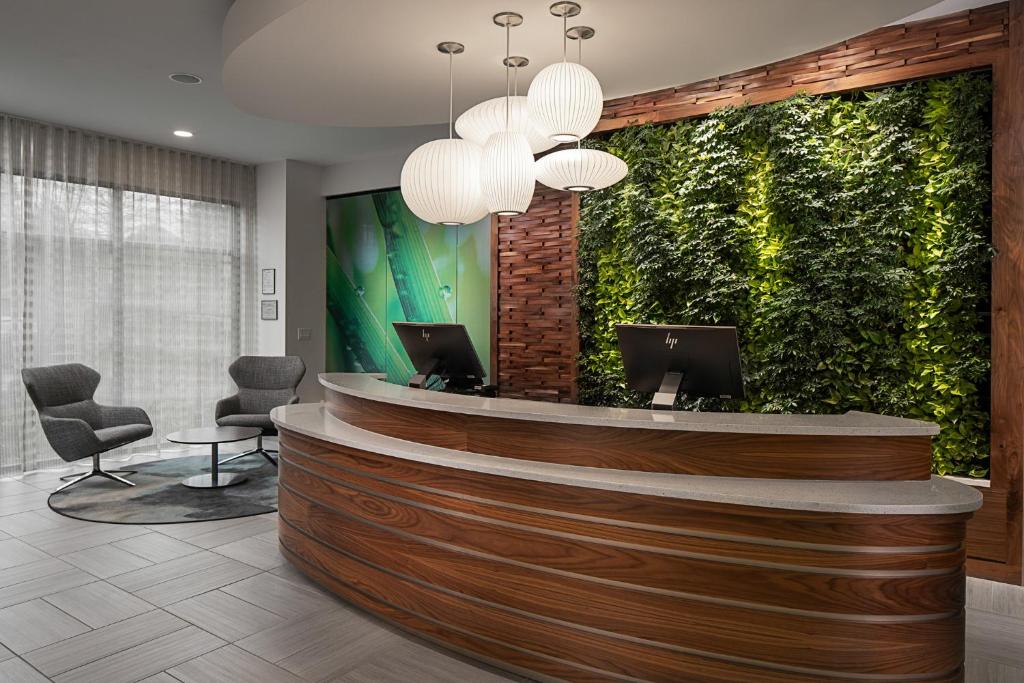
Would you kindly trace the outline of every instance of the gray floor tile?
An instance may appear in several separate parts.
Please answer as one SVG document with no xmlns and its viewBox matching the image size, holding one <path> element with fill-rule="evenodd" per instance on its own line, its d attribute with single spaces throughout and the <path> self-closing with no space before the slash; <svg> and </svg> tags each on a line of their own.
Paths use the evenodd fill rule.
<svg viewBox="0 0 1024 683">
<path fill-rule="evenodd" d="M 967 611 L 966 640 L 968 652 L 973 656 L 1018 668 L 1024 661 L 1024 620 L 987 612 Z"/>
<path fill-rule="evenodd" d="M 0 515 L 7 515 L 46 508 L 48 496 L 46 492 L 36 490 L 29 493 L 23 493 L 7 496 L 0 496 Z"/>
<path fill-rule="evenodd" d="M 171 605 L 164 608 L 169 612 L 229 642 L 233 642 L 276 625 L 284 621 L 282 617 L 219 590 L 215 590 Z"/>
<path fill-rule="evenodd" d="M 251 537 L 276 528 L 276 521 L 258 516 L 246 518 L 239 523 L 211 530 L 198 534 L 189 536 L 186 541 L 194 545 L 208 549 Z"/>
<path fill-rule="evenodd" d="M 103 579 L 152 565 L 151 561 L 109 544 L 106 544 L 60 556 L 61 559 L 99 578 Z"/>
<path fill-rule="evenodd" d="M 137 683 L 181 683 L 178 679 L 165 672 L 161 672 L 159 673 L 141 680 Z"/>
<path fill-rule="evenodd" d="M 223 641 L 193 626 L 185 628 L 102 658 L 90 663 L 63 673 L 52 679 L 58 683 L 132 683 L 195 658 L 209 651 L 225 645 Z"/>
<path fill-rule="evenodd" d="M 23 657 L 46 675 L 52 677 L 130 648 L 142 645 L 189 626 L 186 622 L 161 610 L 155 610 L 54 644 L 28 653 Z"/>
<path fill-rule="evenodd" d="M 396 632 L 384 628 L 379 622 L 361 614 L 354 614 L 340 629 L 329 629 L 329 637 L 323 632 L 311 635 L 304 648 L 295 653 L 275 663 L 282 668 L 290 671 L 308 680 L 334 680 L 369 660 L 378 657 L 386 659 L 391 651 L 405 642 L 405 638 Z"/>
<path fill-rule="evenodd" d="M 0 570 L 0 588 L 11 586 L 22 582 L 68 570 L 74 569 L 73 565 L 52 557 L 48 557 L 41 560 Z"/>
<path fill-rule="evenodd" d="M 263 573 L 248 579 L 226 586 L 223 591 L 288 619 L 304 616 L 331 609 L 343 603 L 334 598 L 300 586 L 292 582 L 269 573 Z"/>
<path fill-rule="evenodd" d="M 1024 683 L 1024 663 L 1018 667 L 985 659 L 968 656 L 965 663 L 965 683 Z"/>
<path fill-rule="evenodd" d="M 100 581 L 47 596 L 44 600 L 93 628 L 100 628 L 152 610 L 153 606 L 139 598 L 106 582 Z"/>
<path fill-rule="evenodd" d="M 0 662 L 10 658 L 14 656 L 14 653 L 0 643 Z"/>
<path fill-rule="evenodd" d="M 32 511 L 15 514 L 0 516 L 0 530 L 14 537 L 19 537 L 27 534 L 60 528 L 88 526 L 89 523 L 61 516 L 51 511 Z"/>
<path fill-rule="evenodd" d="M 66 570 L 13 584 L 0 589 L 0 608 L 6 607 L 38 598 L 89 583 L 96 578 L 76 568 Z M 31 567 L 41 563 L 32 563 L 21 567 Z"/>
<path fill-rule="evenodd" d="M 157 532 L 187 542 L 192 538 L 245 522 L 248 518 L 229 519 L 173 524 L 167 524 L 151 525 L 147 527 L 150 531 Z"/>
<path fill-rule="evenodd" d="M 304 683 L 302 679 L 260 658 L 233 646 L 229 645 L 168 670 L 171 675 L 183 683 L 235 683 L 242 680 L 248 683 Z"/>
<path fill-rule="evenodd" d="M 152 532 L 113 543 L 114 547 L 128 552 L 154 563 L 165 562 L 199 552 L 200 548 L 158 532 Z"/>
<path fill-rule="evenodd" d="M 266 542 L 254 536 L 211 548 L 212 551 L 253 566 L 263 570 L 271 570 L 285 563 L 285 558 L 281 555 L 275 530 L 274 542 Z"/>
<path fill-rule="evenodd" d="M 427 645 L 409 640 L 403 642 L 378 654 L 350 671 L 339 679 L 342 683 L 408 683 L 412 681 L 419 683 L 448 683 L 455 681 L 466 683 L 503 683 L 526 680 L 471 662 L 466 659 L 450 655 Z"/>
<path fill-rule="evenodd" d="M 30 493 L 37 493 L 38 489 L 30 485 L 16 479 L 10 478 L 0 479 L 0 497 L 19 495 Z"/>
<path fill-rule="evenodd" d="M 60 528 L 28 534 L 20 537 L 25 542 L 52 555 L 61 555 L 147 533 L 146 527 L 123 524 L 103 524 L 93 523 L 86 527 Z"/>
<path fill-rule="evenodd" d="M 9 538 L 5 540 L 0 540 L 0 570 L 41 560 L 47 559 L 49 555 L 15 538 Z"/>
<path fill-rule="evenodd" d="M 6 608 L 0 610 L 0 642 L 15 653 L 20 654 L 81 634 L 90 630 L 87 625 L 40 599 L 36 599 Z"/>
<path fill-rule="evenodd" d="M 224 561 L 210 568 L 135 591 L 135 595 L 144 600 L 158 606 L 166 606 L 236 582 L 252 576 L 261 570 L 228 558 L 222 558 Z"/>
<path fill-rule="evenodd" d="M 147 567 L 109 578 L 110 583 L 130 592 L 135 592 L 165 582 L 206 570 L 224 562 L 226 558 L 217 554 L 202 550 L 198 550 L 193 554 L 154 564 Z"/>
<path fill-rule="evenodd" d="M 354 611 L 346 608 L 339 609 L 298 617 L 281 623 L 238 641 L 235 645 L 271 662 L 279 662 L 317 643 L 343 640 L 350 631 L 353 623 L 358 623 L 359 617 Z"/>
<path fill-rule="evenodd" d="M 17 658 L 12 658 L 0 663 L 0 681 L 7 683 L 49 683 L 48 679 L 41 674 L 24 661 Z"/>
</svg>

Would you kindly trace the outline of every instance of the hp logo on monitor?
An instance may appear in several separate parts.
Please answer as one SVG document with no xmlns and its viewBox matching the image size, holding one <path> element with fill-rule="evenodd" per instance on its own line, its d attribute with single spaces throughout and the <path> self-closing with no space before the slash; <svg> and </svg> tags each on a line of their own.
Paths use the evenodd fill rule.
<svg viewBox="0 0 1024 683">
<path fill-rule="evenodd" d="M 421 331 L 421 335 L 423 339 L 427 342 L 429 342 L 430 337 L 430 333 L 425 329 L 424 329 L 422 330 Z"/>
<path fill-rule="evenodd" d="M 669 331 L 666 336 L 665 344 L 672 350 L 679 340 L 677 337 L 673 337 Z"/>
</svg>

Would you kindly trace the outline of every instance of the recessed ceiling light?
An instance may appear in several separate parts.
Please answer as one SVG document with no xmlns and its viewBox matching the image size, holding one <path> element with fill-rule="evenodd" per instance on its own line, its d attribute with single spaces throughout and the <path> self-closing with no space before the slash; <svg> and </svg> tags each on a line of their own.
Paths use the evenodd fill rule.
<svg viewBox="0 0 1024 683">
<path fill-rule="evenodd" d="M 202 78 L 196 75 L 182 72 L 174 73 L 168 75 L 170 79 L 180 84 L 193 85 L 199 84 L 202 82 Z"/>
<path fill-rule="evenodd" d="M 172 132 L 175 136 L 185 138 L 189 138 L 193 137 L 193 132 L 186 130 L 176 130 Z"/>
</svg>

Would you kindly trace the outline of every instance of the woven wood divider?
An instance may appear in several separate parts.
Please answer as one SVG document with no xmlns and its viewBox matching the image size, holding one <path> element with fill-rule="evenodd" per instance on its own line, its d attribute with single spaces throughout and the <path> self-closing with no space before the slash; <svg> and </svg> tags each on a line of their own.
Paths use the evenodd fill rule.
<svg viewBox="0 0 1024 683">
<path fill-rule="evenodd" d="M 878 29 L 817 51 L 704 81 L 607 101 L 597 134 L 644 123 L 665 123 L 702 115 L 722 106 L 777 101 L 801 92 L 812 94 L 847 92 L 984 68 L 993 72 L 993 180 L 992 239 L 998 253 L 992 264 L 992 438 L 991 487 L 982 489 L 986 503 L 970 523 L 968 537 L 969 570 L 972 575 L 1017 583 L 1022 581 L 1024 425 L 1024 259 L 1024 0 L 1012 0 L 936 18 Z M 538 186 L 532 205 L 524 216 L 494 220 L 492 283 L 492 373 L 504 396 L 557 401 L 574 401 L 578 336 L 575 302 L 577 197 Z"/>
</svg>

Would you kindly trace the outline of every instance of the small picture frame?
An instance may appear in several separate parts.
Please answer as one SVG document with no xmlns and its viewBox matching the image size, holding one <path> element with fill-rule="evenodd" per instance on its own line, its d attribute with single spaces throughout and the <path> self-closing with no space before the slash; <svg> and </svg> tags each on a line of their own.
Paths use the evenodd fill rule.
<svg viewBox="0 0 1024 683">
<path fill-rule="evenodd" d="M 278 301 L 276 300 L 261 300 L 261 320 L 278 320 Z"/>
<path fill-rule="evenodd" d="M 270 268 L 262 269 L 262 295 L 271 295 L 276 294 L 276 269 Z"/>
</svg>

